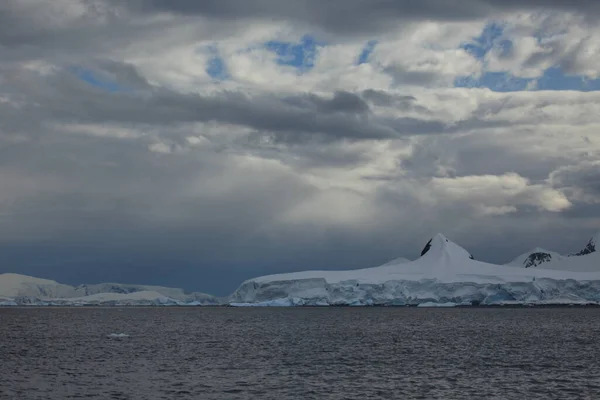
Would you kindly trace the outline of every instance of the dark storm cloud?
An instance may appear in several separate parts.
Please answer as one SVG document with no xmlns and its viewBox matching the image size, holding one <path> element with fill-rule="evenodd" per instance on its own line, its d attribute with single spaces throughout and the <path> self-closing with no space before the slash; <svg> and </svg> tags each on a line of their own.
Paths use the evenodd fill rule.
<svg viewBox="0 0 600 400">
<path fill-rule="evenodd" d="M 282 260 L 281 236 L 275 234 L 280 216 L 315 193 L 315 189 L 288 172 L 267 169 L 255 171 L 237 165 L 235 158 L 209 152 L 198 155 L 167 157 L 149 152 L 134 142 L 84 136 L 66 136 L 46 131 L 42 140 L 0 147 L 0 179 L 2 183 L 0 223 L 1 272 L 9 271 L 42 275 L 75 283 L 93 280 L 116 280 L 161 282 L 225 294 L 240 282 L 236 279 L 223 283 L 228 265 L 239 272 L 261 263 L 267 264 Z M 220 285 L 203 281 L 204 276 L 220 275 Z M 294 239 L 290 237 L 286 252 L 293 248 Z M 181 274 L 188 274 L 188 279 L 180 279 Z"/>
<path fill-rule="evenodd" d="M 411 108 L 412 104 L 417 99 L 413 96 L 402 96 L 392 95 L 387 92 L 380 90 L 371 89 L 367 89 L 362 92 L 362 96 L 367 100 L 372 102 L 376 105 L 381 106 L 392 106 L 403 105 L 407 108 Z"/>
<path fill-rule="evenodd" d="M 325 2 L 318 0 L 301 0 L 290 2 L 271 0 L 248 1 L 244 0 L 208 0 L 204 1 L 186 0 L 179 1 L 163 0 L 133 0 L 129 1 L 113 0 L 113 4 L 122 6 L 139 12 L 170 12 L 185 15 L 195 14 L 218 19 L 235 19 L 256 18 L 293 20 L 319 27 L 327 31 L 345 34 L 353 34 L 359 32 L 381 32 L 396 26 L 398 21 L 415 20 L 437 20 L 446 21 L 484 18 L 504 11 L 556 9 L 597 16 L 600 11 L 600 6 L 597 2 L 586 0 L 448 0 L 423 0 L 419 1 L 403 0 L 390 1 L 386 0 L 333 0 Z"/>
<path fill-rule="evenodd" d="M 118 86 L 115 91 L 93 85 L 78 77 L 76 72 L 65 69 L 55 74 L 43 75 L 29 71 L 15 69 L 6 71 L 7 80 L 5 86 L 14 97 L 32 100 L 17 108 L 11 105 L 0 107 L 0 114 L 7 114 L 3 124 L 29 124 L 31 120 L 63 122 L 98 123 L 112 123 L 165 125 L 177 123 L 208 122 L 212 121 L 245 126 L 256 131 L 258 136 L 267 135 L 279 142 L 302 142 L 314 136 L 327 140 L 350 139 L 385 139 L 413 135 L 445 133 L 446 129 L 444 122 L 406 117 L 382 118 L 371 113 L 368 104 L 357 94 L 341 91 L 335 92 L 332 97 L 323 97 L 312 94 L 281 97 L 275 94 L 263 95 L 247 95 L 240 92 L 222 92 L 210 95 L 177 92 L 169 89 L 152 86 L 130 65 L 101 61 L 86 71 L 95 74 L 95 79 L 106 80 L 109 87 Z M 29 115 L 28 119 L 21 119 L 21 115 Z"/>
<path fill-rule="evenodd" d="M 47 0 L 36 4 L 21 0 L 5 0 L 0 5 L 0 54 L 6 60 L 13 58 L 32 58 L 36 56 L 57 57 L 62 53 L 70 54 L 75 57 L 82 54 L 93 54 L 99 50 L 107 51 L 115 46 L 131 43 L 133 39 L 142 40 L 155 36 L 160 39 L 159 33 L 191 22 L 189 17 L 198 16 L 206 17 L 202 23 L 190 24 L 187 31 L 191 38 L 209 40 L 228 35 L 245 26 L 244 21 L 257 18 L 272 21 L 291 21 L 311 28 L 343 36 L 372 35 L 397 29 L 407 22 L 428 20 L 451 21 L 463 21 L 497 16 L 499 12 L 538 10 L 570 11 L 582 14 L 593 21 L 600 15 L 600 2 L 585 0 L 445 0 L 398 1 L 380 0 L 332 0 L 325 2 L 318 0 L 297 0 L 293 1 L 261 0 L 248 1 L 244 0 L 107 0 L 81 1 L 86 10 L 75 15 L 70 15 L 69 7 L 75 7 L 73 3 Z M 177 21 L 152 18 L 141 21 L 137 18 L 153 17 L 160 13 L 171 13 L 184 17 Z M 409 78 L 426 79 L 426 76 L 408 76 L 402 71 L 396 71 L 397 78 L 403 81 Z"/>
<path fill-rule="evenodd" d="M 322 110 L 326 112 L 338 112 L 361 113 L 365 113 L 371 110 L 368 105 L 359 95 L 345 91 L 335 91 L 332 99 L 322 99 L 321 97 L 313 95 L 309 97 L 315 104 L 319 110 Z"/>
<path fill-rule="evenodd" d="M 569 165 L 559 168 L 550 174 L 550 181 L 555 188 L 561 189 L 566 192 L 569 198 L 577 202 L 591 204 L 600 204 L 600 162 L 589 162 L 589 161 L 574 165 Z"/>
<path fill-rule="evenodd" d="M 368 89 L 363 91 L 361 95 L 366 101 L 371 103 L 376 106 L 383 107 L 391 107 L 400 111 L 414 111 L 424 116 L 433 115 L 431 111 L 422 105 L 418 104 L 417 99 L 413 96 L 391 94 L 382 90 Z"/>
</svg>

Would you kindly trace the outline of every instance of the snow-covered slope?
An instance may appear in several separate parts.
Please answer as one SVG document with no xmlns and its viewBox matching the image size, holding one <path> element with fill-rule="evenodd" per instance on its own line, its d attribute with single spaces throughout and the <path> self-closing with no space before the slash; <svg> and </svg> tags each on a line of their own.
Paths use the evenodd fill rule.
<svg viewBox="0 0 600 400">
<path fill-rule="evenodd" d="M 161 305 L 215 305 L 220 303 L 214 296 L 203 293 L 194 293 L 186 294 L 182 289 L 154 286 L 107 283 L 100 284 L 72 286 L 58 283 L 54 281 L 16 274 L 0 274 L 0 305 L 29 304 L 89 304 L 142 305 L 152 304 Z"/>
<path fill-rule="evenodd" d="M 546 265 L 550 263 L 559 262 L 565 259 L 566 257 L 561 255 L 558 253 L 541 248 L 538 247 L 517 257 L 506 265 L 511 266 L 525 268 L 529 268 L 536 267 L 545 268 L 545 264 Z"/>
<path fill-rule="evenodd" d="M 438 233 L 427 245 L 419 259 L 410 262 L 352 271 L 310 271 L 261 277 L 245 281 L 231 297 L 231 305 L 394 305 L 431 303 L 480 304 L 541 303 L 584 303 L 600 301 L 600 267 L 593 272 L 578 272 L 494 265 L 474 260 L 469 252 Z"/>
<path fill-rule="evenodd" d="M 600 253 L 594 252 L 581 256 L 566 256 L 556 255 L 556 253 L 552 253 L 552 258 L 544 262 L 537 265 L 531 265 L 537 269 L 577 272 L 600 272 Z"/>
<path fill-rule="evenodd" d="M 57 283 L 56 281 L 38 278 L 17 274 L 10 273 L 0 274 L 0 296 L 9 298 L 20 297 L 34 297 L 47 298 L 70 297 L 76 296 L 77 292 L 75 288 L 71 286 Z"/>
<path fill-rule="evenodd" d="M 581 272 L 593 272 L 600 271 L 600 253 L 596 248 L 600 238 L 600 232 L 591 238 L 583 249 L 579 252 L 567 255 L 561 255 L 555 252 L 537 248 L 529 252 L 522 254 L 506 265 L 524 268 L 534 268 L 532 267 L 554 270 Z"/>
<path fill-rule="evenodd" d="M 410 260 L 403 257 L 398 257 L 386 263 L 381 265 L 381 267 L 389 266 L 407 263 L 408 262 L 410 262 Z"/>
</svg>

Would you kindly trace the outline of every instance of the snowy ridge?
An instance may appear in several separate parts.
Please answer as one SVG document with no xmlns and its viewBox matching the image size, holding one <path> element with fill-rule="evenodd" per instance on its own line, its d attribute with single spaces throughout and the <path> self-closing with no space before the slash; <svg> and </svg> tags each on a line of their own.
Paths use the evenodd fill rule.
<svg viewBox="0 0 600 400">
<path fill-rule="evenodd" d="M 585 248 L 580 251 L 576 253 L 569 256 L 582 256 L 587 255 L 593 253 L 597 251 L 597 245 L 599 244 L 600 240 L 600 232 L 599 232 L 591 238 Z"/>
<path fill-rule="evenodd" d="M 420 258 L 411 262 L 354 271 L 313 271 L 274 275 L 256 278 L 244 282 L 231 297 L 231 305 L 240 306 L 351 305 L 466 305 L 481 304 L 485 305 L 506 304 L 584 304 L 600 302 L 600 265 L 597 261 L 597 253 L 579 257 L 563 258 L 568 260 L 577 259 L 577 265 L 567 265 L 573 270 L 501 266 L 473 260 L 469 252 L 439 233 L 429 242 Z"/>
<path fill-rule="evenodd" d="M 58 283 L 54 281 L 16 274 L 9 273 L 0 275 L 0 306 L 29 305 L 215 305 L 220 303 L 214 296 L 203 293 L 194 293 L 186 294 L 182 289 L 154 286 L 107 283 L 101 284 L 72 286 Z"/>
<path fill-rule="evenodd" d="M 593 272 L 600 271 L 600 253 L 596 248 L 600 238 L 600 232 L 599 232 L 591 238 L 582 250 L 574 254 L 564 255 L 544 249 L 538 248 L 532 250 L 519 256 L 505 266 L 513 266 L 525 268 L 539 268 L 555 270 L 578 272 Z"/>
<path fill-rule="evenodd" d="M 552 251 L 537 247 L 529 252 L 523 254 L 517 257 L 506 265 L 518 267 L 527 268 L 537 267 L 541 265 L 550 263 L 563 261 L 566 257 Z M 544 266 L 540 267 L 544 269 Z"/>
</svg>

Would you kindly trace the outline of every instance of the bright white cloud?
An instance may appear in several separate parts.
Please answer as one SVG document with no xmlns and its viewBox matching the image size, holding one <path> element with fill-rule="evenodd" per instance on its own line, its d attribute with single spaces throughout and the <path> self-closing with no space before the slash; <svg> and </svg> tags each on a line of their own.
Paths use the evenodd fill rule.
<svg viewBox="0 0 600 400">
<path fill-rule="evenodd" d="M 433 190 L 439 193 L 441 199 L 453 199 L 472 203 L 477 207 L 487 210 L 511 210 L 520 205 L 528 205 L 535 206 L 547 211 L 559 212 L 572 206 L 562 193 L 542 185 L 531 185 L 527 179 L 514 173 L 509 173 L 498 176 L 491 175 L 473 176 L 467 176 L 452 178 L 432 178 L 432 184 Z"/>
</svg>

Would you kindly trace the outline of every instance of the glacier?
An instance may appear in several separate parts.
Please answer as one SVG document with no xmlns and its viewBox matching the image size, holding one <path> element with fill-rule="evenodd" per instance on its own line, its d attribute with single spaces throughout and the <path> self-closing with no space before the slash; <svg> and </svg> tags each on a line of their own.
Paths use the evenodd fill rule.
<svg viewBox="0 0 600 400">
<path fill-rule="evenodd" d="M 565 255 L 541 248 L 536 248 L 517 257 L 505 265 L 497 265 L 475 260 L 468 251 L 441 234 L 436 235 L 425 245 L 420 258 L 412 261 L 401 257 L 377 267 L 346 271 L 305 271 L 257 277 L 243 282 L 231 296 L 222 299 L 202 292 L 186 293 L 182 289 L 156 286 L 113 283 L 87 284 L 75 286 L 62 284 L 51 280 L 10 273 L 0 274 L 0 307 L 31 305 L 36 306 L 204 306 L 225 305 L 239 307 L 347 306 L 403 306 L 438 307 L 516 305 L 600 305 L 600 253 L 596 248 L 600 238 L 600 232 L 592 237 L 581 251 Z"/>
<path fill-rule="evenodd" d="M 379 267 L 348 271 L 311 271 L 265 276 L 244 281 L 231 297 L 229 304 L 233 306 L 321 306 L 325 305 L 352 306 L 444 306 L 503 305 L 600 304 L 600 253 L 595 251 L 596 236 L 590 241 L 592 250 L 580 255 L 568 257 L 555 254 L 552 263 L 538 263 L 535 268 L 526 268 L 523 262 L 529 260 L 529 254 L 523 255 L 507 265 L 496 265 L 474 260 L 470 253 L 441 234 L 437 234 L 429 241 L 420 258 L 413 261 L 402 259 Z"/>
<path fill-rule="evenodd" d="M 197 306 L 217 305 L 222 302 L 214 296 L 199 292 L 185 293 L 182 289 L 156 286 L 110 283 L 73 286 L 62 284 L 52 280 L 38 278 L 12 273 L 0 274 L 0 306 L 17 306 L 21 305 L 44 306 L 88 306 L 92 305 L 103 306 Z"/>
</svg>

